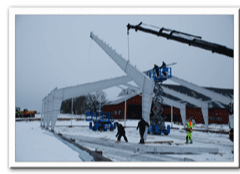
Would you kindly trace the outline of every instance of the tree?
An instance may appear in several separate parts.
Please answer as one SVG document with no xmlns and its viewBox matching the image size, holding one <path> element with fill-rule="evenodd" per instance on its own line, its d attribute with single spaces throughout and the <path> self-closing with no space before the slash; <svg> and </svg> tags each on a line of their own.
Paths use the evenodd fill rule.
<svg viewBox="0 0 240 174">
<path fill-rule="evenodd" d="M 84 103 L 86 99 L 86 96 L 79 96 L 81 97 L 74 98 L 73 103 L 73 109 L 75 114 L 84 114 L 85 112 L 84 107 Z"/>
<path fill-rule="evenodd" d="M 76 114 L 85 114 L 85 112 L 90 111 L 91 111 L 95 112 L 99 110 L 99 106 L 102 111 L 102 106 L 106 104 L 107 104 L 106 93 L 102 91 L 98 91 L 85 95 L 87 96 L 82 96 L 74 98 L 73 101 L 73 113 Z M 68 99 L 64 101 L 63 100 L 60 111 L 62 113 L 67 113 L 71 114 L 72 112 L 72 99 Z"/>
<path fill-rule="evenodd" d="M 86 100 L 86 96 L 79 96 L 81 97 L 77 97 L 73 99 L 73 113 L 76 114 L 83 114 L 85 113 L 84 106 L 84 101 Z M 68 100 L 64 100 L 62 103 L 60 111 L 62 113 L 67 113 L 71 114 L 72 112 L 72 99 L 66 99 Z"/>
<path fill-rule="evenodd" d="M 99 109 L 102 110 L 102 106 L 106 104 L 107 104 L 106 93 L 102 91 L 99 91 L 91 93 L 86 96 L 86 100 L 84 102 L 84 107 L 85 111 L 90 111 L 95 112 L 99 110 Z"/>
<path fill-rule="evenodd" d="M 61 110 L 60 108 L 60 113 L 71 113 L 71 99 L 67 99 L 67 100 L 62 101 Z"/>
</svg>

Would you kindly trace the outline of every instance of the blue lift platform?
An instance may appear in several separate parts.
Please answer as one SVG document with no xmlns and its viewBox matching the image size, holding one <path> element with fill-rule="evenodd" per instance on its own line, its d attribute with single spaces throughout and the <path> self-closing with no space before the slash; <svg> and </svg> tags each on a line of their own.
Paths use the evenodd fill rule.
<svg viewBox="0 0 240 174">
<path fill-rule="evenodd" d="M 154 107 L 152 110 L 154 113 L 154 117 L 152 118 L 150 118 L 150 126 L 148 130 L 148 133 L 151 134 L 156 134 L 161 135 L 159 134 L 163 133 L 167 136 L 170 132 L 170 126 L 169 124 L 166 128 L 165 123 L 165 119 L 161 116 L 163 111 L 162 107 L 161 107 L 163 100 L 161 97 L 163 91 L 161 87 L 162 82 L 168 80 L 166 79 L 172 78 L 172 71 L 170 67 L 165 67 L 161 68 L 158 68 L 159 75 L 157 75 L 156 69 L 152 69 L 144 73 L 155 82 L 155 86 L 154 90 L 155 96 L 153 99 Z"/>
<path fill-rule="evenodd" d="M 89 128 L 93 130 L 94 131 L 106 131 L 108 130 L 113 131 L 116 127 L 116 123 L 114 121 L 114 115 L 113 113 L 105 112 L 86 112 L 85 116 L 85 120 L 89 122 Z"/>
<path fill-rule="evenodd" d="M 161 69 L 162 68 L 158 68 L 159 74 L 159 76 L 157 76 L 156 70 L 158 69 L 152 69 L 144 73 L 148 76 L 148 77 L 156 82 L 164 81 L 170 78 L 172 78 L 172 71 L 170 67 L 164 67 Z M 166 76 L 162 73 L 165 72 L 166 74 Z"/>
</svg>

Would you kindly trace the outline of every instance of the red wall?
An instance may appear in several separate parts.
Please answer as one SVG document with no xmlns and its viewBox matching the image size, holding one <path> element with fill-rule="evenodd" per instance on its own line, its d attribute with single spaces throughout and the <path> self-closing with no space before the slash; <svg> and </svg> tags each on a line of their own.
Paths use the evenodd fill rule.
<svg viewBox="0 0 240 174">
<path fill-rule="evenodd" d="M 113 112 L 114 114 L 114 118 L 117 119 L 124 119 L 124 113 L 125 101 L 119 104 L 113 105 L 107 105 L 103 106 L 103 112 Z M 142 97 L 138 95 L 134 97 L 133 97 L 130 99 L 126 101 L 126 106 L 129 107 L 127 106 L 131 104 L 138 105 L 142 105 Z M 126 111 L 126 118 L 128 118 L 127 112 L 127 108 Z M 115 114 L 115 111 L 117 111 L 117 114 Z M 119 115 L 119 110 L 121 111 Z"/>
<path fill-rule="evenodd" d="M 130 104 L 142 105 L 142 96 L 137 95 L 137 96 L 134 97 L 129 99 L 128 102 Z"/>
<path fill-rule="evenodd" d="M 222 124 L 228 124 L 229 118 L 228 110 L 226 109 L 219 109 L 215 108 L 213 109 L 209 109 L 208 115 L 209 117 L 209 124 L 213 123 Z M 125 102 L 122 102 L 122 103 L 115 105 L 107 105 L 103 106 L 103 111 L 106 112 L 113 112 L 114 114 L 114 118 L 119 119 L 124 119 L 124 112 Z M 200 123 L 204 124 L 204 121 L 202 113 L 201 108 L 186 108 L 186 119 L 187 119 L 191 116 L 192 116 L 196 123 Z M 126 101 L 126 105 L 128 108 L 128 105 L 133 104 L 138 105 L 142 105 L 142 97 L 138 95 Z M 171 107 L 164 105 L 164 114 L 168 117 L 172 116 L 171 115 Z M 173 107 L 173 116 L 180 116 L 180 109 Z M 126 118 L 128 118 L 127 111 L 126 109 Z M 181 116 L 180 118 L 180 122 L 182 122 Z M 119 115 L 119 111 L 120 109 L 121 113 Z M 115 114 L 115 111 L 117 111 L 117 114 Z M 168 118 L 169 120 L 171 119 L 169 118 Z"/>
<path fill-rule="evenodd" d="M 124 117 L 124 112 L 125 102 L 122 102 L 122 103 L 115 105 L 107 105 L 103 106 L 103 112 L 110 112 L 114 113 L 114 118 L 117 119 L 123 119 Z M 126 106 L 128 104 L 127 100 L 126 102 Z M 120 109 L 121 113 L 119 115 L 119 111 Z M 117 114 L 114 112 L 117 111 Z M 126 114 L 126 118 L 128 118 L 127 116 Z"/>
<path fill-rule="evenodd" d="M 213 109 L 209 109 L 208 115 L 209 119 L 209 124 L 213 123 L 222 124 L 228 124 L 229 120 L 229 116 L 228 111 L 227 109 L 221 109 L 215 108 Z M 196 123 L 200 123 L 204 124 L 204 121 L 202 113 L 201 108 L 188 108 L 187 106 L 186 111 L 186 119 L 189 119 L 190 116 L 192 116 Z M 171 115 L 171 107 L 164 106 L 164 113 L 169 116 Z M 181 115 L 180 113 L 180 109 L 174 107 L 173 110 L 173 115 Z"/>
</svg>

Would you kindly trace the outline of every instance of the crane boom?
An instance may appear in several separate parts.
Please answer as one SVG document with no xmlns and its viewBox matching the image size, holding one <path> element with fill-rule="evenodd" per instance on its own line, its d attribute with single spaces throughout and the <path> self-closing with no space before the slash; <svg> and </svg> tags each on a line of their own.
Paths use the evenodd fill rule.
<svg viewBox="0 0 240 174">
<path fill-rule="evenodd" d="M 216 53 L 228 56 L 228 57 L 233 58 L 233 49 L 228 48 L 225 46 L 214 43 L 208 42 L 201 39 L 201 37 L 181 32 L 174 30 L 163 28 L 163 27 L 158 31 L 146 28 L 144 28 L 141 26 L 142 22 L 141 22 L 137 25 L 133 25 L 127 24 L 128 34 L 130 29 L 135 29 L 136 33 L 139 30 L 144 32 L 167 38 L 168 39 L 174 40 L 183 43 L 190 45 L 188 46 L 193 46 L 212 51 L 212 53 Z"/>
</svg>

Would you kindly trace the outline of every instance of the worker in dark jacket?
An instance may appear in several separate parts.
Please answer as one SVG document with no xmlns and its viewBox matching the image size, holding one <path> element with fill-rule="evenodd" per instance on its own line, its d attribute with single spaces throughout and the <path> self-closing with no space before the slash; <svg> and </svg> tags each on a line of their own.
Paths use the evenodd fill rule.
<svg viewBox="0 0 240 174">
<path fill-rule="evenodd" d="M 155 63 L 154 66 L 154 70 L 156 71 L 156 75 L 159 76 L 159 68 Z"/>
<path fill-rule="evenodd" d="M 166 67 L 166 65 L 164 61 L 163 60 L 161 67 L 160 66 L 161 69 Z"/>
<path fill-rule="evenodd" d="M 139 127 L 140 138 L 141 136 L 140 142 L 138 143 L 143 144 L 145 143 L 144 140 L 143 136 L 144 136 L 146 126 L 149 127 L 149 125 L 142 117 L 141 120 L 138 122 L 137 131 Z"/>
<path fill-rule="evenodd" d="M 124 128 L 120 123 L 116 122 L 116 123 L 118 130 L 117 134 L 116 135 L 117 139 L 116 143 L 119 143 L 121 139 L 122 135 L 127 143 L 128 141 L 128 140 L 125 134 L 125 129 Z"/>
<path fill-rule="evenodd" d="M 161 67 L 160 66 L 161 69 L 166 68 L 166 65 L 164 61 L 163 60 Z M 162 73 L 166 76 L 167 75 L 165 71 L 162 70 Z"/>
</svg>

